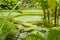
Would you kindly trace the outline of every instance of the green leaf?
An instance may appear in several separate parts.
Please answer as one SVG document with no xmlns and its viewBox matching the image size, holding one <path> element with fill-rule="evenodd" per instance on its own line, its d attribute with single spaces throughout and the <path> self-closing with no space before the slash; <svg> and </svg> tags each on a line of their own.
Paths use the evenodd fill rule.
<svg viewBox="0 0 60 40">
<path fill-rule="evenodd" d="M 55 9 L 56 5 L 56 0 L 49 0 L 47 1 L 48 3 L 49 8 L 54 9 Z"/>
<path fill-rule="evenodd" d="M 27 40 L 31 40 L 29 39 L 34 40 L 45 40 L 45 36 L 44 33 L 35 31 L 31 32 L 30 34 L 28 34 L 21 36 L 21 38 L 25 38 Z"/>
<path fill-rule="evenodd" d="M 53 27 L 50 31 L 47 38 L 49 38 L 46 40 L 60 40 L 60 27 Z"/>
</svg>

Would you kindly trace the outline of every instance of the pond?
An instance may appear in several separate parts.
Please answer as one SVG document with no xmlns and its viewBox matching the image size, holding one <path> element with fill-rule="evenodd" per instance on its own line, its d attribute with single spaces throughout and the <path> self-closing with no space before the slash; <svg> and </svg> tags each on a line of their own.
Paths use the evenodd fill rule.
<svg viewBox="0 0 60 40">
<path fill-rule="evenodd" d="M 3 16 L 7 16 L 10 12 L 0 12 L 0 16 L 5 15 Z M 18 12 L 12 12 L 11 15 L 17 15 L 21 13 Z"/>
<path fill-rule="evenodd" d="M 14 20 L 19 20 L 24 22 L 31 21 L 41 21 L 42 19 L 42 17 L 40 16 L 22 16 L 14 18 Z"/>
<path fill-rule="evenodd" d="M 43 16 L 36 16 L 38 15 L 33 16 L 29 15 L 30 16 L 23 15 L 15 18 L 13 19 L 15 20 L 19 20 L 24 22 L 29 21 L 40 21 L 41 20 Z M 10 13 L 8 12 L 0 12 L 0 16 L 4 15 L 5 16 L 6 16 Z M 12 14 L 12 16 L 19 15 L 22 13 L 16 12 L 12 12 L 11 16 Z M 29 12 L 28 14 L 30 14 Z M 35 14 L 36 14 L 36 13 L 35 12 Z"/>
</svg>

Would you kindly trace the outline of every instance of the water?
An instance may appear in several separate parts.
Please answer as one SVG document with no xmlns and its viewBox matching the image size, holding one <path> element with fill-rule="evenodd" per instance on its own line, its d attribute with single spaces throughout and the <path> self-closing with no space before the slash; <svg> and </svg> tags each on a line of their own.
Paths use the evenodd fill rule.
<svg viewBox="0 0 60 40">
<path fill-rule="evenodd" d="M 42 18 L 42 16 L 22 16 L 14 18 L 14 20 L 23 21 L 23 22 L 32 21 L 40 21 Z M 0 16 L 3 16 L 1 15 L 6 16 L 10 13 L 10 12 L 0 12 Z M 21 14 L 18 12 L 12 12 L 11 16 L 12 14 L 12 16 L 19 15 Z"/>
<path fill-rule="evenodd" d="M 3 16 L 7 16 L 10 12 L 0 12 L 0 16 L 5 15 Z M 19 15 L 21 13 L 17 12 L 12 12 L 11 15 Z"/>
<path fill-rule="evenodd" d="M 42 19 L 42 17 L 40 16 L 22 16 L 14 18 L 14 20 L 19 20 L 24 22 L 31 21 L 41 21 Z"/>
</svg>

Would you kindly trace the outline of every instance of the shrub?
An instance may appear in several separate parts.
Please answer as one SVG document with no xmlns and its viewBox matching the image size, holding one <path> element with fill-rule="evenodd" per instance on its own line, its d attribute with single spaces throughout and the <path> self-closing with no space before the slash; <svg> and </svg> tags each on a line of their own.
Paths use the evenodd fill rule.
<svg viewBox="0 0 60 40">
<path fill-rule="evenodd" d="M 18 1 L 19 0 L 0 0 L 0 10 L 3 9 L 10 9 L 10 10 L 15 6 Z M 18 9 L 19 6 L 18 6 L 14 9 Z"/>
</svg>

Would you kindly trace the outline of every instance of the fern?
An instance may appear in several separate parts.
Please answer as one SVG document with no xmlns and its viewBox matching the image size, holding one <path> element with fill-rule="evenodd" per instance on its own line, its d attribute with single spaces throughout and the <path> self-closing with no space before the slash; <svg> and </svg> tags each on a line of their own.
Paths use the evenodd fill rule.
<svg viewBox="0 0 60 40">
<path fill-rule="evenodd" d="M 51 29 L 48 35 L 48 39 L 46 40 L 60 40 L 60 27 L 55 27 Z"/>
<path fill-rule="evenodd" d="M 20 37 L 22 38 L 26 38 L 23 40 L 45 40 L 45 36 L 44 33 L 35 31 L 34 31 L 29 34 L 27 34 L 23 36 Z"/>
</svg>

